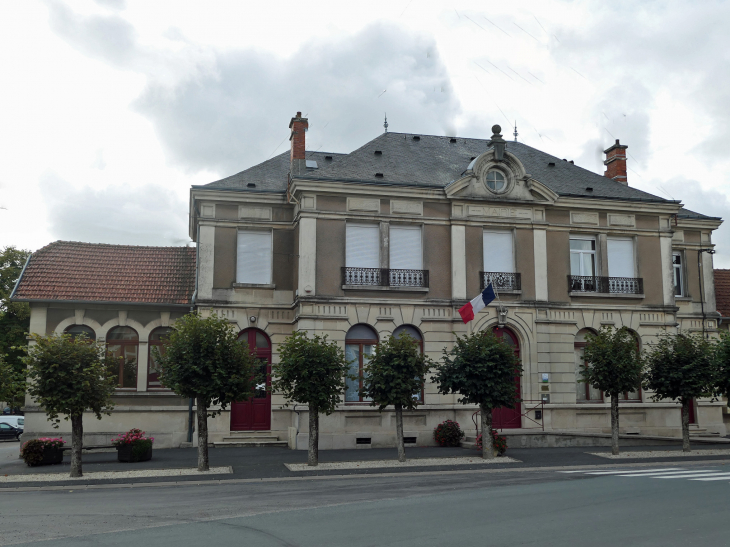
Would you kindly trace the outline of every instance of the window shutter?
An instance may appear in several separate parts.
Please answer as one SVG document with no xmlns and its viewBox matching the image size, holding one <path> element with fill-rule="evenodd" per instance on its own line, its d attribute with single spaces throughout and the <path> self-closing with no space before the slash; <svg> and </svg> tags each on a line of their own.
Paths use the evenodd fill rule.
<svg viewBox="0 0 730 547">
<path fill-rule="evenodd" d="M 633 239 L 607 239 L 608 268 L 610 277 L 616 277 L 635 278 Z"/>
<path fill-rule="evenodd" d="M 497 232 L 483 231 L 483 250 L 484 272 L 514 272 L 512 232 Z"/>
<path fill-rule="evenodd" d="M 410 226 L 396 226 L 390 225 L 390 269 L 409 269 L 422 270 L 422 249 L 421 228 Z"/>
<path fill-rule="evenodd" d="M 346 267 L 371 268 L 380 268 L 379 257 L 379 226 L 373 225 L 357 225 L 347 224 L 346 231 Z"/>
<path fill-rule="evenodd" d="M 237 247 L 237 274 L 236 279 L 237 283 L 271 284 L 272 242 L 272 232 L 239 231 Z"/>
</svg>

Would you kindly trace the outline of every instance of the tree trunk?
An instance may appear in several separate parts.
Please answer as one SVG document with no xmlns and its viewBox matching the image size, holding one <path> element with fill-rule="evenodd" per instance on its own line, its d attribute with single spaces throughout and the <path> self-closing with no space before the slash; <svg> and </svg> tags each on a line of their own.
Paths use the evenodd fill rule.
<svg viewBox="0 0 730 547">
<path fill-rule="evenodd" d="M 79 414 L 77 415 L 71 415 L 72 435 L 71 466 L 70 477 L 82 477 L 82 457 L 81 457 L 83 445 L 83 414 Z"/>
<path fill-rule="evenodd" d="M 683 398 L 682 401 L 681 415 L 682 435 L 682 444 L 683 452 L 690 452 L 691 450 L 690 444 L 689 427 L 689 405 L 692 404 L 692 399 Z"/>
<path fill-rule="evenodd" d="M 314 405 L 310 404 L 309 407 L 309 430 L 308 453 L 308 466 L 318 466 L 318 445 L 319 423 L 319 415 L 318 410 Z"/>
<path fill-rule="evenodd" d="M 492 427 L 492 409 L 482 405 L 481 408 L 482 445 L 482 457 L 485 459 L 492 459 L 495 457 L 494 453 L 493 438 L 491 433 Z"/>
<path fill-rule="evenodd" d="M 403 420 L 402 405 L 395 405 L 396 425 L 396 438 L 398 454 L 398 462 L 406 462 L 406 457 L 404 443 Z"/>
<path fill-rule="evenodd" d="M 612 436 L 611 440 L 612 452 L 613 455 L 619 455 L 619 393 L 611 393 L 611 424 Z"/>
<path fill-rule="evenodd" d="M 198 471 L 209 471 L 208 437 L 207 416 L 207 404 L 198 397 L 197 400 L 197 416 L 198 438 Z"/>
</svg>

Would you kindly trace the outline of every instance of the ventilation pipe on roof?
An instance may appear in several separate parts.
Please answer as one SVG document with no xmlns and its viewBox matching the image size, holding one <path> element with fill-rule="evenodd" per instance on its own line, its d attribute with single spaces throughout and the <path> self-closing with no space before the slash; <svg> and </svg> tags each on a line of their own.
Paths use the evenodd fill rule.
<svg viewBox="0 0 730 547">
<path fill-rule="evenodd" d="M 627 176 L 626 153 L 627 146 L 620 144 L 619 139 L 615 139 L 615 144 L 604 150 L 606 157 L 604 164 L 606 166 L 606 170 L 604 176 L 628 186 Z"/>
</svg>

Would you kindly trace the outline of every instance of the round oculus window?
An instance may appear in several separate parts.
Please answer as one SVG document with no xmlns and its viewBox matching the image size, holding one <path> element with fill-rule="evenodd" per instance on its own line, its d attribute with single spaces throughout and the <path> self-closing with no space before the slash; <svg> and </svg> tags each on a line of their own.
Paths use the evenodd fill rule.
<svg viewBox="0 0 730 547">
<path fill-rule="evenodd" d="M 494 192 L 498 193 L 503 192 L 506 188 L 507 183 L 505 178 L 503 174 L 499 171 L 495 170 L 491 170 L 487 173 L 486 182 L 488 188 Z"/>
</svg>

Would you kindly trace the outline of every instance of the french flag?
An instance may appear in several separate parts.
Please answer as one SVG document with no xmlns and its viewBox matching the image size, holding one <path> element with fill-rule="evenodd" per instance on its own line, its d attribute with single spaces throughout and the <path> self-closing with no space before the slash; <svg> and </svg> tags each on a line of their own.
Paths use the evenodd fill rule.
<svg viewBox="0 0 730 547">
<path fill-rule="evenodd" d="M 491 282 L 480 294 L 458 310 L 458 311 L 461 316 L 464 323 L 467 323 L 475 318 L 475 315 L 496 298 L 496 296 L 492 284 Z"/>
</svg>

